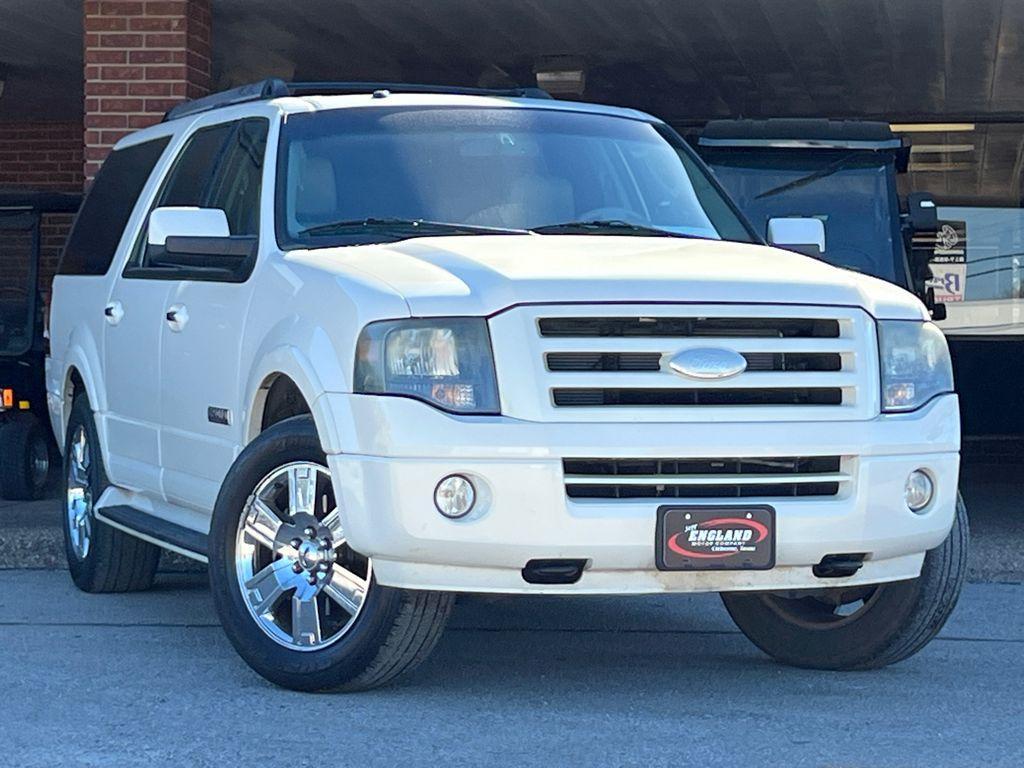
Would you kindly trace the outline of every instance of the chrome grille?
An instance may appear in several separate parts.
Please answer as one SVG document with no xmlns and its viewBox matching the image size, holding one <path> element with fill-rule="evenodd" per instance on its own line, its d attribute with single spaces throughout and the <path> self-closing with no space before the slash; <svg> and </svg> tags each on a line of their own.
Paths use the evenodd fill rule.
<svg viewBox="0 0 1024 768">
<path fill-rule="evenodd" d="M 852 482 L 852 474 L 841 456 L 800 456 L 786 457 L 651 459 L 571 458 L 563 459 L 566 493 L 570 499 L 632 499 L 636 498 L 679 499 L 829 497 L 838 495 L 845 484 Z"/>
<path fill-rule="evenodd" d="M 655 305 L 543 305 L 515 307 L 490 319 L 504 414 L 524 419 L 550 421 L 728 421 L 849 420 L 870 418 L 878 414 L 878 362 L 873 320 L 857 308 L 804 306 L 659 304 Z M 722 379 L 695 378 L 673 371 L 668 364 L 679 353 L 700 347 L 738 353 L 747 362 L 745 371 Z"/>
</svg>

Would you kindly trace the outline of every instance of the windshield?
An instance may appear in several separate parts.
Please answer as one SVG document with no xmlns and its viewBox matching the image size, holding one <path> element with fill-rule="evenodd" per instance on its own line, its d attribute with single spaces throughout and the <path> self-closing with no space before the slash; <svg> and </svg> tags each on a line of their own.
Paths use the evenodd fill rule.
<svg viewBox="0 0 1024 768">
<path fill-rule="evenodd" d="M 684 236 L 754 241 L 745 224 L 675 134 L 646 122 L 611 116 L 545 109 L 509 108 L 409 107 L 392 109 L 345 109 L 290 115 L 282 130 L 278 163 L 277 214 L 278 241 L 283 248 L 379 242 L 439 234 L 468 235 L 519 232 L 555 225 L 604 222 L 604 228 L 557 227 L 550 233 L 636 234 L 624 223 Z"/>
<path fill-rule="evenodd" d="M 770 217 L 813 216 L 825 222 L 826 246 L 822 257 L 825 261 L 903 285 L 906 279 L 892 156 L 887 153 L 865 152 L 859 155 L 840 150 L 732 150 L 701 148 L 702 155 L 726 190 L 760 232 L 765 232 Z"/>
</svg>

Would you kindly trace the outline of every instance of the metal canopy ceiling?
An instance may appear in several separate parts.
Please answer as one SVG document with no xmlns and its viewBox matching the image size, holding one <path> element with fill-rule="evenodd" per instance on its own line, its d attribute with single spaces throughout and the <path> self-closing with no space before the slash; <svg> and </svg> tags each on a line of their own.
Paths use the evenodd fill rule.
<svg viewBox="0 0 1024 768">
<path fill-rule="evenodd" d="M 0 95 L 0 120 L 25 119 L 43 119 L 64 120 L 78 117 L 82 110 L 82 13 L 81 0 L 1 0 L 0 5 L 0 81 L 4 81 L 3 91 Z"/>
<path fill-rule="evenodd" d="M 503 72 L 521 84 L 533 84 L 533 67 L 545 57 L 567 55 L 579 58 L 588 73 L 585 98 L 636 106 L 675 122 L 722 116 L 860 116 L 911 119 L 957 114 L 1024 113 L 1024 3 L 1017 0 L 612 0 L 435 0 L 419 3 L 400 0 L 214 0 L 215 78 L 225 86 L 271 74 L 307 79 L 385 79 L 470 85 Z M 78 114 L 81 109 L 81 0 L 5 0 L 0 5 L 0 75 L 8 84 L 0 101 L 0 119 Z"/>
<path fill-rule="evenodd" d="M 214 0 L 214 78 L 221 88 L 273 75 L 300 80 L 384 80 L 468 85 L 534 82 L 534 67 L 549 57 L 571 57 L 586 71 L 585 99 L 641 108 L 682 126 L 717 117 L 863 117 L 906 122 L 942 119 L 977 123 L 972 132 L 914 138 L 938 146 L 960 145 L 960 151 L 918 156 L 913 183 L 942 195 L 1001 201 L 1019 196 L 1022 156 L 1019 127 L 984 127 L 985 117 L 1024 117 L 1024 0 L 505 0 L 292 0 Z M 81 0 L 1 0 L 0 5 L 0 77 L 7 85 L 0 99 L 0 120 L 77 119 L 82 107 Z"/>
<path fill-rule="evenodd" d="M 500 69 L 521 84 L 533 84 L 533 66 L 546 56 L 577 56 L 587 69 L 586 99 L 619 103 L 644 109 L 674 122 L 720 116 L 869 116 L 908 119 L 953 114 L 1024 112 L 1024 3 L 1013 0 L 580 0 L 438 0 L 416 4 L 403 0 L 312 0 L 280 4 L 278 0 L 215 0 L 216 76 L 232 84 L 266 72 L 302 79 L 381 79 L 472 84 Z"/>
</svg>

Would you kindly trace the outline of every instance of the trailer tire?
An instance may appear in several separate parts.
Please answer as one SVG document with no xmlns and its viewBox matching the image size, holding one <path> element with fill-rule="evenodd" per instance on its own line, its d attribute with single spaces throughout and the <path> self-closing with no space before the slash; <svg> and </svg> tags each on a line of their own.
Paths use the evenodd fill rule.
<svg viewBox="0 0 1024 768">
<path fill-rule="evenodd" d="M 33 413 L 14 413 L 0 428 L 0 496 L 9 500 L 35 500 L 42 497 L 47 487 L 53 465 L 52 461 L 51 438 L 41 422 Z"/>
</svg>

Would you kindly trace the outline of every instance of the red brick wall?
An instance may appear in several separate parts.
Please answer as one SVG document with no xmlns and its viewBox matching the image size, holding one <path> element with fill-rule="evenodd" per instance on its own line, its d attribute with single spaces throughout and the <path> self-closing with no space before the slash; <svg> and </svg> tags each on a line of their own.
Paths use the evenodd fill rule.
<svg viewBox="0 0 1024 768">
<path fill-rule="evenodd" d="M 78 121 L 62 122 L 0 122 L 0 188 L 24 188 L 76 192 L 81 190 L 83 182 L 83 170 L 82 123 Z"/>
<path fill-rule="evenodd" d="M 16 189 L 79 192 L 83 185 L 83 162 L 82 123 L 78 120 L 65 122 L 0 122 L 0 189 Z M 47 214 L 42 217 L 40 229 L 39 289 L 47 296 L 60 254 L 73 218 L 73 214 Z M 25 275 L 27 250 L 18 247 L 18 239 L 9 232 L 0 247 L 0 285 L 21 285 Z"/>
<path fill-rule="evenodd" d="M 84 0 L 85 120 L 84 174 L 87 180 L 92 178 L 111 147 L 125 134 L 159 121 L 166 110 L 182 100 L 206 95 L 210 87 L 210 0 Z"/>
</svg>

